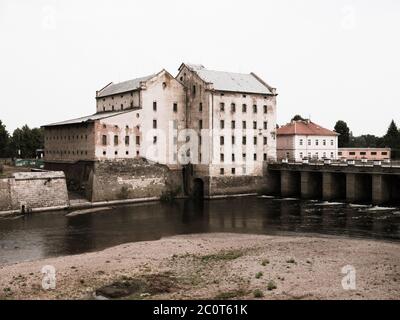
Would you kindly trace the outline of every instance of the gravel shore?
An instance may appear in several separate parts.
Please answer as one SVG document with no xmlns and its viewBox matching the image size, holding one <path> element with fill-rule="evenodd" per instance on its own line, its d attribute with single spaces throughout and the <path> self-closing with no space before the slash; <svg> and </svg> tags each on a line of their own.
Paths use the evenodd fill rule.
<svg viewBox="0 0 400 320">
<path fill-rule="evenodd" d="M 0 299 L 87 299 L 102 298 L 139 299 L 400 299 L 400 243 L 328 237 L 273 236 L 230 234 L 200 234 L 194 235 L 176 236 L 155 241 L 124 244 L 98 252 L 0 266 Z M 52 290 L 43 290 L 41 269 L 47 265 L 54 266 L 56 271 L 56 288 Z M 343 290 L 342 280 L 346 275 L 341 273 L 344 266 L 353 266 L 355 271 L 356 290 Z"/>
</svg>

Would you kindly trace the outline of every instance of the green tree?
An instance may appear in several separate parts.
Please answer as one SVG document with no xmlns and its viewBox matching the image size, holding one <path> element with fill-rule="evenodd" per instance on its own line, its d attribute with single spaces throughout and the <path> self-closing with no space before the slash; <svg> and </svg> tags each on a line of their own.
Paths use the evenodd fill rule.
<svg viewBox="0 0 400 320">
<path fill-rule="evenodd" d="M 37 149 L 42 149 L 44 145 L 43 129 L 39 128 L 30 129 L 26 124 L 21 128 L 17 128 L 13 133 L 11 140 L 11 148 L 13 157 L 30 158 L 35 158 Z"/>
<path fill-rule="evenodd" d="M 0 158 L 5 158 L 9 156 L 9 151 L 10 137 L 5 125 L 3 124 L 1 120 L 0 121 Z"/>
<path fill-rule="evenodd" d="M 295 115 L 292 119 L 291 121 L 304 121 L 307 120 L 300 115 Z"/>
<path fill-rule="evenodd" d="M 400 157 L 400 133 L 398 128 L 394 120 L 392 120 L 387 131 L 387 132 L 383 138 L 383 143 L 385 147 L 393 148 L 392 149 L 392 155 L 395 159 Z"/>
<path fill-rule="evenodd" d="M 343 147 L 347 147 L 349 146 L 350 138 L 350 130 L 346 122 L 339 120 L 336 124 L 334 128 L 337 133 L 340 134 L 338 138 L 338 143 L 340 148 Z"/>
</svg>

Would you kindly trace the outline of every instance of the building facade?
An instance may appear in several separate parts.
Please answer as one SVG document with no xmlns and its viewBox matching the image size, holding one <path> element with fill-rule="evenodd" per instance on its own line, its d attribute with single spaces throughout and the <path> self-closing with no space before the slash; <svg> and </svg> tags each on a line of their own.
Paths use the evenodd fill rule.
<svg viewBox="0 0 400 320">
<path fill-rule="evenodd" d="M 335 132 L 324 128 L 308 120 L 291 121 L 291 122 L 277 129 L 277 150 L 278 160 L 287 159 L 298 161 L 302 161 L 304 159 L 330 159 L 335 160 L 338 156 L 338 134 Z"/>
<path fill-rule="evenodd" d="M 355 160 L 363 160 L 363 159 L 376 161 L 391 160 L 391 148 L 339 148 L 338 155 L 340 159 Z"/>
<path fill-rule="evenodd" d="M 182 170 L 187 191 L 190 191 L 190 180 L 197 176 L 210 182 L 210 177 L 219 176 L 262 176 L 265 161 L 276 159 L 276 89 L 271 87 L 254 74 L 241 74 L 207 70 L 203 66 L 182 64 L 176 77 L 164 70 L 156 74 L 119 83 L 111 83 L 96 92 L 96 113 L 90 116 L 56 123 L 44 126 L 45 132 L 45 162 L 47 168 L 65 171 L 67 176 L 72 176 L 78 180 L 86 180 L 94 162 L 110 160 L 144 158 L 151 162 L 166 165 L 173 170 Z"/>
</svg>

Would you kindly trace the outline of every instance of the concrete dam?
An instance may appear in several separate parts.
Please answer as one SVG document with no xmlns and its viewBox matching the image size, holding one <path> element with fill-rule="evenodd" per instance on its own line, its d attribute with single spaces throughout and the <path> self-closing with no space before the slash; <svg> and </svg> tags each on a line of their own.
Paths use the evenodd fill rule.
<svg viewBox="0 0 400 320">
<path fill-rule="evenodd" d="M 340 200 L 355 203 L 371 203 L 375 205 L 380 205 L 390 203 L 400 203 L 400 165 L 376 163 L 372 164 L 366 163 L 336 163 L 327 162 L 323 163 L 272 163 L 268 164 L 267 174 L 269 183 L 267 190 L 269 194 L 285 197 L 300 197 L 303 199 L 320 199 L 328 201 Z"/>
</svg>

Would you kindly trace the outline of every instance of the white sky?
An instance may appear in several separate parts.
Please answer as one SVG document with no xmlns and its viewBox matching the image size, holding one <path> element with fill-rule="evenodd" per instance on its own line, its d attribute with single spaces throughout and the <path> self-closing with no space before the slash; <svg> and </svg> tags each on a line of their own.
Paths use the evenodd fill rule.
<svg viewBox="0 0 400 320">
<path fill-rule="evenodd" d="M 10 131 L 24 124 L 35 126 L 95 113 L 95 91 L 112 81 L 116 82 L 151 74 L 165 68 L 175 75 L 181 62 L 201 63 L 210 69 L 237 72 L 255 72 L 278 90 L 278 124 L 285 124 L 295 114 L 299 113 L 330 129 L 339 118 L 347 121 L 354 134 L 370 133 L 383 135 L 392 119 L 400 123 L 400 0 L 271 0 L 255 1 L 215 0 L 113 1 L 0 0 L 0 117 Z"/>
</svg>

